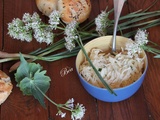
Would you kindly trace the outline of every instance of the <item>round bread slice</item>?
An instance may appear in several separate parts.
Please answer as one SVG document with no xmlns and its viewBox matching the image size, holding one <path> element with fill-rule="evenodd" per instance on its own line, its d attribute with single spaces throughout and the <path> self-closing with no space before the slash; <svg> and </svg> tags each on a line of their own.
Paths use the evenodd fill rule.
<svg viewBox="0 0 160 120">
<path fill-rule="evenodd" d="M 11 82 L 10 77 L 6 75 L 3 71 L 0 70 L 0 105 L 6 100 L 12 91 L 13 87 L 12 83 Z"/>
<path fill-rule="evenodd" d="M 41 11 L 44 15 L 49 16 L 50 14 L 53 10 L 57 10 L 57 0 L 36 0 L 36 4 L 40 12 Z"/>
<path fill-rule="evenodd" d="M 91 11 L 91 4 L 90 0 L 58 0 L 58 11 L 60 12 L 62 21 L 66 23 L 70 23 L 71 21 L 75 20 L 80 23 L 84 22 L 89 16 Z"/>
</svg>

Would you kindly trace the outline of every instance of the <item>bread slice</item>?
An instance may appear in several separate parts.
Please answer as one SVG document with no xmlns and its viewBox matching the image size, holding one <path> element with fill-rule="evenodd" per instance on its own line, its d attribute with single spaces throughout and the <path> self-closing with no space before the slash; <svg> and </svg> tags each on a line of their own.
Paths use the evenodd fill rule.
<svg viewBox="0 0 160 120">
<path fill-rule="evenodd" d="M 89 16 L 91 11 L 91 4 L 90 0 L 58 0 L 58 11 L 60 12 L 62 21 L 66 23 L 70 23 L 71 21 L 75 20 L 80 23 L 84 22 Z"/>
<path fill-rule="evenodd" d="M 41 11 L 44 15 L 49 16 L 53 10 L 57 10 L 57 1 L 59 0 L 36 0 L 36 4 L 40 12 Z"/>
<path fill-rule="evenodd" d="M 12 83 L 11 82 L 10 77 L 6 75 L 3 71 L 0 70 L 0 105 L 6 100 L 12 91 L 13 87 Z"/>
</svg>

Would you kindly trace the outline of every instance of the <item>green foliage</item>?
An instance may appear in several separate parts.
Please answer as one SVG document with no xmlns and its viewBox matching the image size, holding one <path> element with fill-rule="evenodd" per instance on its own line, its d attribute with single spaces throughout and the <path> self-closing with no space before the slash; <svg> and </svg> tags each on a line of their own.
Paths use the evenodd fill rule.
<svg viewBox="0 0 160 120">
<path fill-rule="evenodd" d="M 48 90 L 50 86 L 50 77 L 46 76 L 45 73 L 46 75 L 46 70 L 42 70 L 42 68 L 40 64 L 32 63 L 28 63 L 20 53 L 20 59 L 21 63 L 17 70 L 17 72 L 15 74 L 15 79 L 17 83 L 17 85 L 23 93 L 25 95 L 33 95 L 35 99 L 37 99 L 43 107 L 45 107 L 44 98 L 44 94 L 43 96 L 42 92 L 45 94 Z"/>
</svg>

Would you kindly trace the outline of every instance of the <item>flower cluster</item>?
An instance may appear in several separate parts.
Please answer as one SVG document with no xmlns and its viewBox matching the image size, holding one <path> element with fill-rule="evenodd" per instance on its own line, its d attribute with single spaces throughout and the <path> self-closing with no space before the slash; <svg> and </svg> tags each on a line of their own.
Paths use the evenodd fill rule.
<svg viewBox="0 0 160 120">
<path fill-rule="evenodd" d="M 96 31 L 98 32 L 100 36 L 102 36 L 106 35 L 106 26 L 107 28 L 110 24 L 110 20 L 108 18 L 109 12 L 103 11 L 102 10 L 101 14 L 98 15 L 97 18 L 95 18 Z"/>
<path fill-rule="evenodd" d="M 65 42 L 65 46 L 70 52 L 75 46 L 75 40 L 79 38 L 78 37 L 76 33 L 77 33 L 77 29 L 76 28 L 78 27 L 78 23 L 75 21 L 73 21 L 67 25 L 65 29 L 65 33 L 63 33 L 67 36 L 65 38 L 66 44 Z"/>
<path fill-rule="evenodd" d="M 58 25 L 60 20 L 59 17 L 59 12 L 55 11 L 53 11 L 51 15 L 48 17 L 50 17 L 49 21 L 50 25 L 48 25 L 44 24 L 40 18 L 40 17 L 36 12 L 31 15 L 29 13 L 25 13 L 22 18 L 22 20 L 18 19 L 20 18 L 14 19 L 13 19 L 11 23 L 8 24 L 8 34 L 15 39 L 17 39 L 23 41 L 31 42 L 33 38 L 32 37 L 32 33 L 34 37 L 39 43 L 40 43 L 44 42 L 48 44 L 50 44 L 52 43 L 54 38 L 53 29 L 56 29 L 57 25 Z"/>
<path fill-rule="evenodd" d="M 49 21 L 48 21 L 50 25 L 53 29 L 56 29 L 57 27 L 60 23 L 60 15 L 59 11 L 54 10 L 49 16 Z"/>
<path fill-rule="evenodd" d="M 147 34 L 146 30 L 144 30 L 138 29 L 138 30 L 134 38 L 135 38 L 135 42 L 133 43 L 128 43 L 126 44 L 126 48 L 124 48 L 128 51 L 128 55 L 132 56 L 136 53 L 141 53 L 143 48 L 143 46 L 145 46 L 148 42 L 148 32 Z"/>
<path fill-rule="evenodd" d="M 13 19 L 11 24 L 10 22 L 8 25 L 8 30 L 9 30 L 8 34 L 15 39 L 21 39 L 19 40 L 30 42 L 32 39 L 32 34 L 29 30 L 28 26 L 26 26 L 28 27 L 24 26 L 23 20 L 22 22 L 18 17 L 17 19 Z"/>
<path fill-rule="evenodd" d="M 82 119 L 84 115 L 86 110 L 84 106 L 83 105 L 83 104 L 76 103 L 78 104 L 74 105 L 74 99 L 72 98 L 70 99 L 64 104 L 60 104 L 57 106 L 58 108 L 59 109 L 57 114 L 55 115 L 58 115 L 62 117 L 63 119 L 66 115 L 66 113 L 63 113 L 60 108 L 61 108 L 71 111 L 71 119 L 74 120 L 81 120 Z"/>
</svg>

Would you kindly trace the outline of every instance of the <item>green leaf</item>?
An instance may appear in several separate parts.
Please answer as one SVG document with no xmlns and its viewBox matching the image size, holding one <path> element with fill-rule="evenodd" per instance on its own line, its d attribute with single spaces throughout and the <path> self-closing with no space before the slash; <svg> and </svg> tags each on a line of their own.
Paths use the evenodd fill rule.
<svg viewBox="0 0 160 120">
<path fill-rule="evenodd" d="M 33 80 L 27 77 L 24 78 L 24 79 L 20 81 L 19 85 L 20 89 L 23 93 L 25 95 L 32 95 L 32 91 L 33 87 L 32 86 L 34 85 Z"/>
<path fill-rule="evenodd" d="M 37 99 L 44 108 L 45 106 L 44 99 L 44 95 L 48 90 L 50 86 L 50 77 L 46 76 L 45 73 L 46 75 L 46 70 L 42 70 L 42 66 L 41 68 L 40 64 L 32 63 L 27 63 L 27 62 L 21 54 L 20 57 L 21 63 L 15 74 L 15 77 L 18 84 L 18 87 L 20 87 L 20 89 L 23 93 L 25 95 L 33 95 L 35 99 Z M 43 92 L 43 94 L 41 93 Z"/>
<path fill-rule="evenodd" d="M 18 85 L 20 81 L 26 77 L 30 77 L 28 76 L 29 74 L 29 68 L 28 64 L 22 55 L 21 53 L 20 55 L 20 59 L 21 63 L 17 70 L 17 72 L 15 74 L 15 79 L 17 83 L 18 81 Z"/>
</svg>

